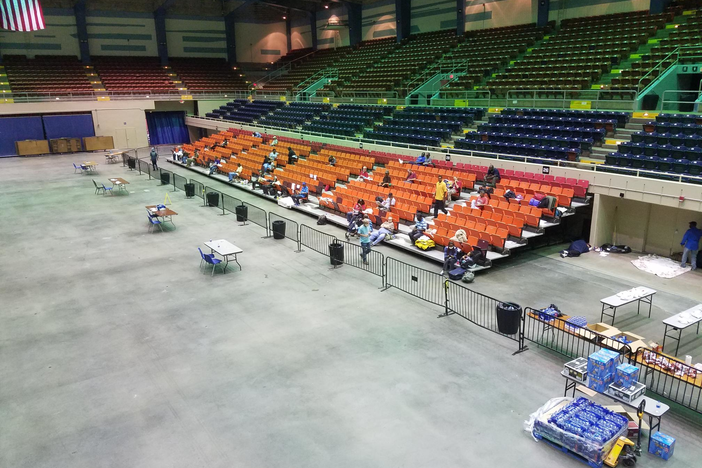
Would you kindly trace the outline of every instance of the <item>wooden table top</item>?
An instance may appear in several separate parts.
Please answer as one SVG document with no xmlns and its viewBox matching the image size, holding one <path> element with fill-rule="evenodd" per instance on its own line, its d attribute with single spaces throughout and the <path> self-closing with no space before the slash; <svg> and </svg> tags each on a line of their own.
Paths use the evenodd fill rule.
<svg viewBox="0 0 702 468">
<path fill-rule="evenodd" d="M 107 180 L 111 181 L 114 185 L 124 185 L 129 184 L 129 182 L 121 178 L 111 178 Z"/>
<path fill-rule="evenodd" d="M 89 166 L 94 166 L 98 164 L 96 163 L 91 161 L 87 161 L 83 163 L 84 165 Z"/>
<path fill-rule="evenodd" d="M 157 205 L 151 205 L 146 207 L 147 210 L 154 215 L 162 217 L 165 216 L 171 216 L 179 214 L 169 208 L 158 210 L 157 209 Z"/>
</svg>

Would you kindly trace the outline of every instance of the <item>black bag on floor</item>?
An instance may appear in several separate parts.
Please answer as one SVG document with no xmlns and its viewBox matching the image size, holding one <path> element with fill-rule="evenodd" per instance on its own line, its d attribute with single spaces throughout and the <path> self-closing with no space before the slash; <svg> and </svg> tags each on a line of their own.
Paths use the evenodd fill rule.
<svg viewBox="0 0 702 468">
<path fill-rule="evenodd" d="M 614 253 L 621 253 L 625 254 L 631 252 L 631 248 L 626 245 L 622 245 L 602 244 L 601 249 L 607 252 Z"/>
<path fill-rule="evenodd" d="M 450 279 L 455 280 L 461 280 L 466 271 L 462 268 L 456 268 L 448 272 L 448 274 Z"/>
<path fill-rule="evenodd" d="M 317 224 L 318 225 L 326 225 L 327 223 L 327 218 L 325 215 L 321 215 L 318 217 Z"/>
</svg>

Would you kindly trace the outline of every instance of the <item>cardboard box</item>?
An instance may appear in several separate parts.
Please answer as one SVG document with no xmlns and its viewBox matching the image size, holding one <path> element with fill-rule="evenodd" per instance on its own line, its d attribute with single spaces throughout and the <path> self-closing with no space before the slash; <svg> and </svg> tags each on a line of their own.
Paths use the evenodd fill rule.
<svg viewBox="0 0 702 468">
<path fill-rule="evenodd" d="M 596 377 L 590 374 L 588 381 L 588 387 L 591 389 L 601 393 L 606 393 L 610 385 L 613 381 L 614 376 L 613 374 L 609 374 L 601 377 Z"/>
<path fill-rule="evenodd" d="M 565 368 L 569 375 L 573 378 L 583 383 L 587 381 L 587 371 L 588 363 L 587 359 L 583 358 L 578 358 L 565 364 Z"/>
<path fill-rule="evenodd" d="M 588 364 L 587 369 L 589 378 L 594 378 L 603 382 L 607 381 L 612 382 L 614 373 L 618 362 L 618 354 L 614 352 L 603 349 L 591 354 L 588 358 Z M 594 388 L 591 385 L 590 388 Z"/>
<path fill-rule="evenodd" d="M 610 337 L 620 332 L 620 330 L 610 325 L 603 323 L 597 323 L 593 324 L 588 324 L 586 328 L 581 329 L 577 332 L 588 339 L 595 339 L 595 333 L 606 337 Z"/>
<path fill-rule="evenodd" d="M 620 405 L 612 405 L 604 407 L 625 417 L 629 421 L 628 428 L 628 432 L 627 437 L 632 438 L 636 438 L 640 429 L 647 432 L 650 428 L 644 418 L 641 422 L 641 427 L 639 427 L 639 421 L 636 412 L 630 411 L 626 411 L 624 407 Z"/>
<path fill-rule="evenodd" d="M 613 383 L 610 383 L 607 393 L 612 396 L 620 399 L 630 403 L 645 394 L 646 386 L 642 383 L 638 382 L 633 385 L 628 387 L 619 386 Z"/>
<path fill-rule="evenodd" d="M 623 387 L 630 387 L 638 382 L 639 372 L 639 368 L 635 366 L 628 364 L 622 364 L 617 367 L 615 373 L 614 384 Z"/>
<path fill-rule="evenodd" d="M 653 454 L 665 460 L 667 460 L 674 454 L 675 438 L 672 437 L 660 432 L 656 432 L 651 437 L 649 447 L 649 453 Z"/>
</svg>

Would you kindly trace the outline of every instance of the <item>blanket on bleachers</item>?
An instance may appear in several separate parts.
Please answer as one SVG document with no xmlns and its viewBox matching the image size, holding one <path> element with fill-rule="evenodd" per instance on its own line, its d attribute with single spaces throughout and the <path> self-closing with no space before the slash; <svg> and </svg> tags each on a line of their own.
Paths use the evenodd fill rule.
<svg viewBox="0 0 702 468">
<path fill-rule="evenodd" d="M 691 270 L 691 267 L 681 267 L 679 262 L 677 262 L 669 258 L 660 257 L 656 255 L 645 255 L 647 256 L 642 256 L 635 260 L 632 260 L 632 264 L 640 270 L 653 274 L 662 278 L 670 279 L 680 275 Z"/>
</svg>

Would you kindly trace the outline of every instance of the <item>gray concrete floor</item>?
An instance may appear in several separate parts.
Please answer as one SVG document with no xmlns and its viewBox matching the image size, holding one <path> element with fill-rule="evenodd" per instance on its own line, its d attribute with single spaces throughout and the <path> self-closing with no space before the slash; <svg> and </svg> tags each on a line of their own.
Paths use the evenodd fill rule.
<svg viewBox="0 0 702 468">
<path fill-rule="evenodd" d="M 562 395 L 562 358 L 537 349 L 512 357 L 515 344 L 456 317 L 436 319 L 439 310 L 396 291 L 379 292 L 380 280 L 350 266 L 331 271 L 326 258 L 313 252 L 295 253 L 292 242 L 263 239 L 261 227 L 239 226 L 233 215 L 222 216 L 196 199 L 186 200 L 182 192 L 171 193 L 177 228 L 148 234 L 144 206 L 164 201 L 165 188 L 118 165 L 101 165 L 96 180 L 106 182 L 108 177 L 123 177 L 130 182 L 130 195 L 95 196 L 90 176 L 74 174 L 70 162 L 99 157 L 75 155 L 0 160 L 0 273 L 0 467 L 452 467 L 465 466 L 576 467 L 582 464 L 547 446 L 533 441 L 522 429 L 522 422 L 549 398 Z M 614 270 L 606 274 L 589 262 L 561 261 L 546 251 L 535 251 L 479 276 L 475 290 L 536 307 L 555 302 L 568 312 L 599 317 L 599 299 L 638 280 Z M 699 417 L 677 408 L 663 423 L 663 431 L 677 438 L 676 454 L 667 463 L 645 454 L 639 466 L 697 467 L 702 451 Z M 213 238 L 226 238 L 243 248 L 242 270 L 211 276 L 198 270 L 198 247 Z M 621 321 L 656 333 L 663 315 L 698 300 L 674 290 L 656 296 L 653 320 L 622 313 Z M 279 207 L 230 187 L 228 192 L 269 210 Z M 420 260 L 383 245 L 384 254 L 423 265 Z M 285 215 L 313 225 L 311 218 L 281 209 Z"/>
</svg>

